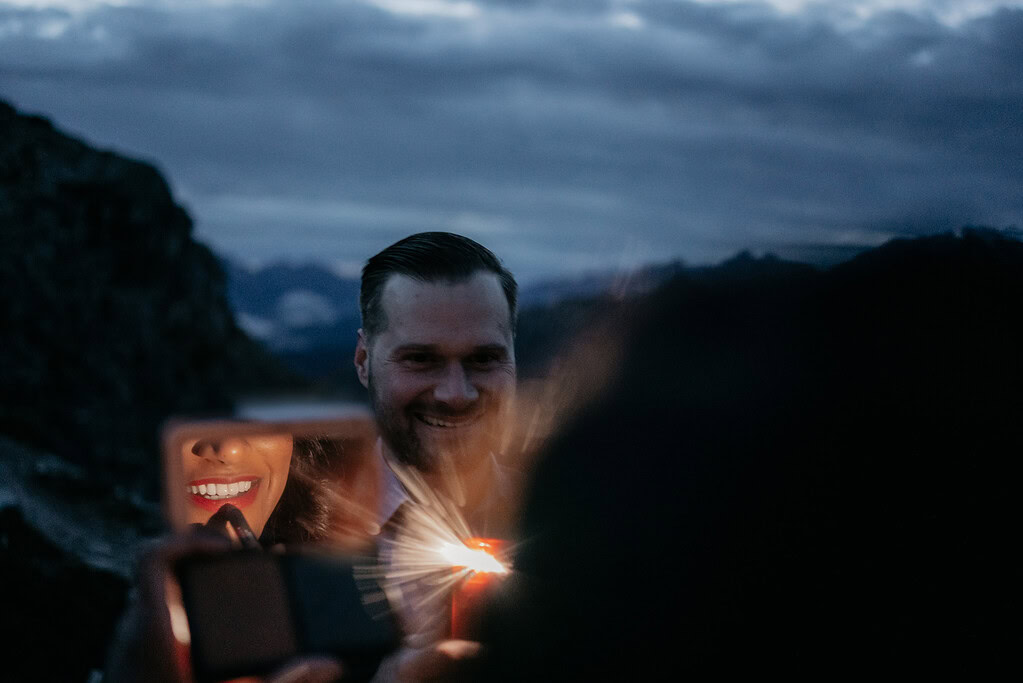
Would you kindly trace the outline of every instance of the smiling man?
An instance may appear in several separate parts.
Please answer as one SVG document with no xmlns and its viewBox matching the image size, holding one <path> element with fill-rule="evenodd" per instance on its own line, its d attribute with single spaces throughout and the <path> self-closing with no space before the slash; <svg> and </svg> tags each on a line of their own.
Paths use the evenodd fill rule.
<svg viewBox="0 0 1023 683">
<path fill-rule="evenodd" d="M 429 232 L 409 236 L 370 258 L 363 270 L 360 300 L 362 323 L 354 359 L 359 378 L 368 391 L 379 429 L 382 482 L 378 518 L 381 564 L 385 572 L 385 587 L 402 623 L 407 647 L 384 662 L 375 680 L 420 680 L 458 674 L 475 659 L 479 644 L 461 640 L 444 640 L 452 635 L 450 589 L 456 589 L 451 563 L 437 549 L 476 536 L 506 538 L 515 507 L 517 476 L 499 465 L 496 458 L 510 425 L 516 390 L 514 341 L 517 283 L 492 252 L 468 238 L 449 233 Z"/>
<path fill-rule="evenodd" d="M 442 492 L 458 504 L 474 533 L 491 533 L 496 512 L 507 495 L 506 479 L 495 460 L 510 421 L 515 396 L 516 370 L 513 341 L 517 292 L 516 281 L 490 250 L 467 238 L 449 233 L 429 232 L 409 236 L 369 259 L 363 271 L 360 302 L 363 324 L 354 356 L 360 382 L 368 389 L 382 439 L 382 451 L 388 475 L 394 463 L 415 469 L 435 491 Z M 385 524 L 408 496 L 392 477 L 386 485 L 380 523 Z"/>
</svg>

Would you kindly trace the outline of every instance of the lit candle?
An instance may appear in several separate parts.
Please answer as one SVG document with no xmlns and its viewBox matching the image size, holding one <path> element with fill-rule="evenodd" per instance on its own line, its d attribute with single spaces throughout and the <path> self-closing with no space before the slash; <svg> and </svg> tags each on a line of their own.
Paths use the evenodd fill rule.
<svg viewBox="0 0 1023 683">
<path fill-rule="evenodd" d="M 495 539 L 471 538 L 464 541 L 464 545 L 446 544 L 444 552 L 451 562 L 455 574 L 465 574 L 452 593 L 451 610 L 451 637 L 455 639 L 473 639 L 473 629 L 478 619 L 483 599 L 489 587 L 502 576 L 508 573 L 509 569 L 497 556 L 505 542 Z"/>
</svg>

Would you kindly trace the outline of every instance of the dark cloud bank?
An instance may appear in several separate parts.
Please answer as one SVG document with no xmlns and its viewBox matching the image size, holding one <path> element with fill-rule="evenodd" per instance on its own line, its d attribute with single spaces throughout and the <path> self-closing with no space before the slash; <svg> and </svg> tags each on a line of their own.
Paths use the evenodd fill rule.
<svg viewBox="0 0 1023 683">
<path fill-rule="evenodd" d="M 108 7 L 80 13 L 0 7 L 0 93 L 22 109 L 39 111 L 92 141 L 159 162 L 196 219 L 198 235 L 218 250 L 244 259 L 321 258 L 350 266 L 406 232 L 437 228 L 461 231 L 491 244 L 524 277 L 678 257 L 696 262 L 722 258 L 744 247 L 823 262 L 892 237 L 947 230 L 964 224 L 1019 225 L 1023 206 L 1023 141 L 1023 11 L 1005 9 L 951 27 L 923 14 L 881 13 L 850 28 L 813 13 L 781 15 L 764 6 L 645 1 L 632 3 L 546 3 L 440 4 L 457 16 L 400 14 L 359 3 L 269 3 L 264 6 Z"/>
</svg>

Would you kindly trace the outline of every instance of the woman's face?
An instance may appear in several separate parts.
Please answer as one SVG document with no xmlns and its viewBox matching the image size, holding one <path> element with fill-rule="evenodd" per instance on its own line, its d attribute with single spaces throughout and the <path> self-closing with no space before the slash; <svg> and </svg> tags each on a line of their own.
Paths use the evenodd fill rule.
<svg viewBox="0 0 1023 683">
<path fill-rule="evenodd" d="M 205 523 L 222 505 L 229 503 L 240 509 L 257 538 L 281 497 L 288 477 L 293 448 L 293 438 L 290 433 L 262 435 L 246 435 L 218 440 L 186 440 L 182 447 L 183 468 L 188 497 L 187 518 L 188 523 Z"/>
</svg>

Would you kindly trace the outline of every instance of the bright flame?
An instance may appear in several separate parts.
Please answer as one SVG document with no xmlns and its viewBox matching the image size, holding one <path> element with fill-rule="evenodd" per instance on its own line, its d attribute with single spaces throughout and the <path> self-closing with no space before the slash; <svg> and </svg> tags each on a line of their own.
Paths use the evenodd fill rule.
<svg viewBox="0 0 1023 683">
<path fill-rule="evenodd" d="M 438 551 L 442 558 L 453 567 L 463 567 L 473 572 L 503 574 L 508 572 L 508 568 L 495 557 L 482 549 L 473 549 L 463 544 L 445 543 L 440 544 Z"/>
<path fill-rule="evenodd" d="M 387 597 L 388 602 L 398 614 L 406 633 L 425 642 L 447 633 L 450 626 L 448 618 L 452 611 L 452 594 L 465 584 L 511 574 L 511 567 L 493 556 L 499 546 L 474 536 L 459 507 L 452 498 L 426 482 L 415 469 L 391 464 L 392 468 L 410 497 L 399 509 L 401 523 L 380 534 L 377 564 L 362 567 L 356 576 L 369 591 L 375 583 Z M 447 490 L 456 490 L 462 485 L 456 480 L 447 485 Z M 501 552 L 511 554 L 513 549 L 501 547 Z"/>
</svg>

